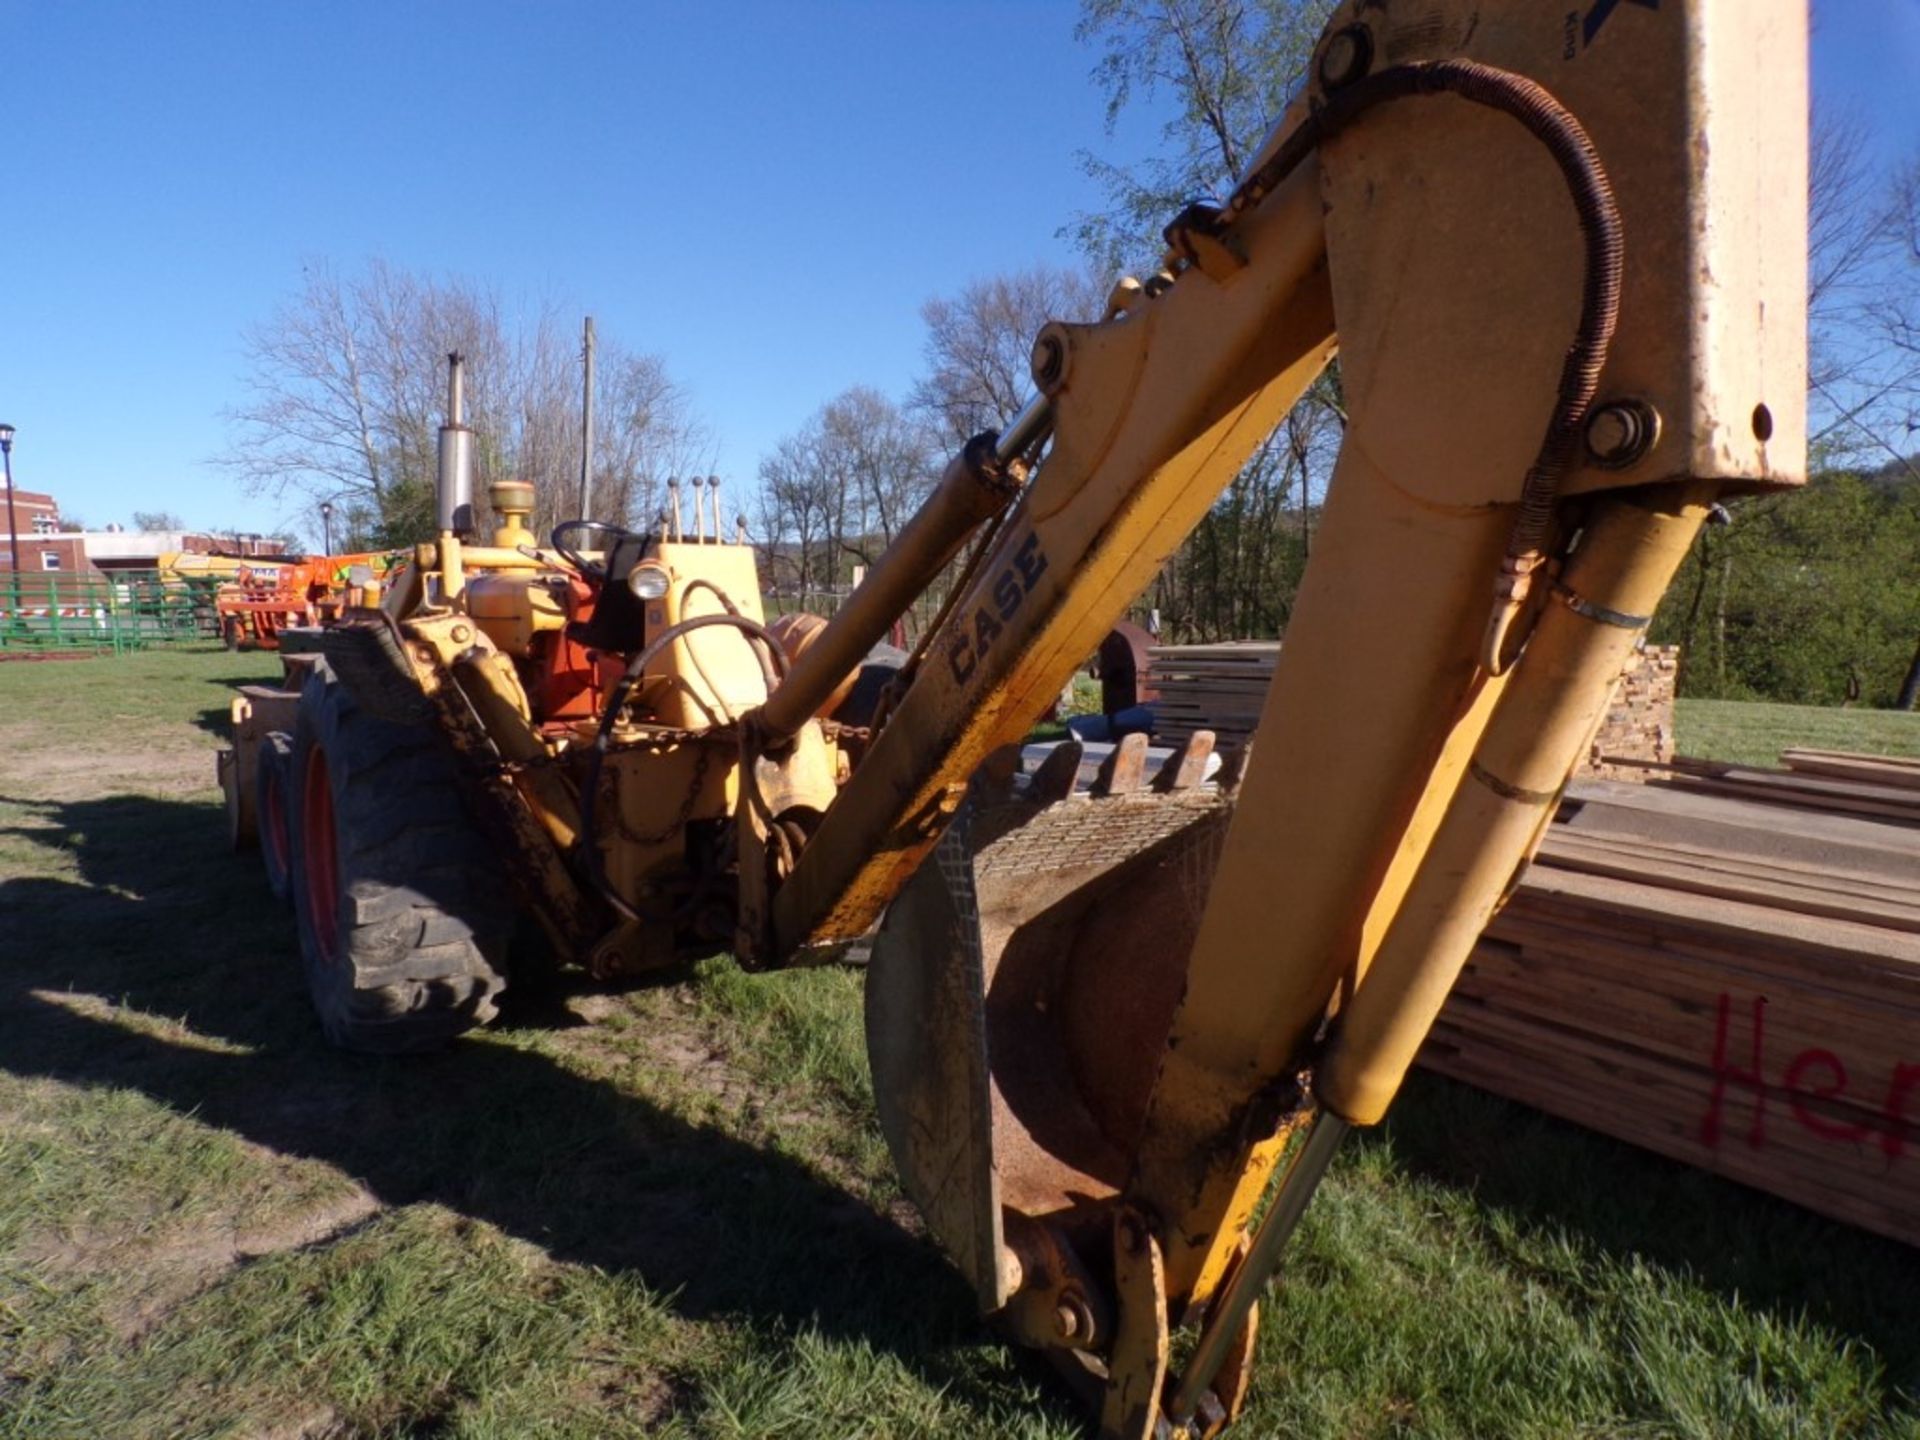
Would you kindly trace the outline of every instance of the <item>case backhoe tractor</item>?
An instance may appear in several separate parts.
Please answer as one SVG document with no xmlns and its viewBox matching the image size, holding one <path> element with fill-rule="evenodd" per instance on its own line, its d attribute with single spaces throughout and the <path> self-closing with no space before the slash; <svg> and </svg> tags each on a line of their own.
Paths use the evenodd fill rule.
<svg viewBox="0 0 1920 1440">
<path fill-rule="evenodd" d="M 436 1044 L 494 1013 L 515 922 L 531 918 L 550 952 L 605 976 L 720 947 L 763 969 L 870 935 L 866 1024 L 878 1110 L 905 1188 L 989 1315 L 1060 1363 L 1113 1437 L 1215 1432 L 1240 1412 L 1251 1380 L 1259 1297 L 1344 1132 L 1380 1121 L 1473 943 L 1525 864 L 1628 656 L 1708 511 L 1724 495 L 1804 481 L 1806 16 L 1799 1 L 1348 0 L 1320 39 L 1299 94 L 1229 195 L 1171 215 L 1159 269 L 1115 285 L 1103 316 L 1035 336 L 1032 400 L 999 431 L 974 438 L 831 622 L 768 629 L 751 551 L 704 518 L 639 532 L 580 521 L 534 537 L 528 486 L 493 486 L 497 532 L 475 541 L 457 365 L 443 438 L 439 530 L 373 608 L 284 640 L 307 656 L 299 695 L 260 696 L 236 773 L 256 774 L 268 868 L 291 893 L 315 1003 L 333 1040 L 378 1051 Z M 1199 785 L 1193 750 L 1150 778 L 1126 747 L 1089 795 L 1064 761 L 1021 775 L 1016 745 L 1282 417 L 1338 354 L 1345 437 L 1253 748 L 1229 783 Z M 871 647 L 950 564 L 952 598 L 856 728 L 840 706 Z M 1197 1329 L 1174 1366 L 1170 1333 Z"/>
</svg>

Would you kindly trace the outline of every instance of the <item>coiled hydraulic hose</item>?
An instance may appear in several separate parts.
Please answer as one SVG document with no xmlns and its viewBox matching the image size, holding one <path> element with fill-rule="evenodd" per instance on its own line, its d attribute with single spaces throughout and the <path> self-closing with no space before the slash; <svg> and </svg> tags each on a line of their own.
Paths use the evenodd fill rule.
<svg viewBox="0 0 1920 1440">
<path fill-rule="evenodd" d="M 1524 480 L 1517 517 L 1495 588 L 1495 601 L 1482 644 L 1481 664 L 1491 674 L 1500 674 L 1510 662 L 1503 654 L 1509 629 L 1527 597 L 1534 571 L 1541 565 L 1557 494 L 1571 465 L 1617 323 L 1623 272 L 1623 235 L 1618 209 L 1608 177 L 1584 128 L 1546 89 L 1524 76 L 1471 60 L 1412 62 L 1384 70 L 1336 90 L 1280 143 L 1274 154 L 1238 187 L 1227 205 L 1230 216 L 1242 213 L 1274 190 L 1308 154 L 1378 104 L 1412 96 L 1451 95 L 1510 115 L 1546 147 L 1563 176 L 1578 216 L 1585 252 L 1580 317 L 1563 365 L 1546 433 Z"/>
</svg>

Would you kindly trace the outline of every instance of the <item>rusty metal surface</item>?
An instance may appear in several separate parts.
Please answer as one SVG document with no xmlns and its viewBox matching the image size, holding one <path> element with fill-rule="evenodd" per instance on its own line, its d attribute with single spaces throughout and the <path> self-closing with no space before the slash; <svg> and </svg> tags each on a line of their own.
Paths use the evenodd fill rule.
<svg viewBox="0 0 1920 1440">
<path fill-rule="evenodd" d="M 1149 743 L 1147 734 L 1136 732 L 1122 737 L 1100 766 L 1092 787 L 1094 794 L 1103 796 L 1130 793 L 1140 789 L 1146 784 L 1146 765 Z"/>
<path fill-rule="evenodd" d="M 1129 1206 L 1117 1211 L 1113 1231 L 1115 1286 L 1119 1314 L 1118 1327 L 1108 1364 L 1109 1379 L 1101 1410 L 1099 1440 L 1153 1440 L 1165 1430 L 1160 1399 L 1168 1367 L 1170 1337 L 1164 1261 L 1158 1240 L 1146 1218 Z"/>
<path fill-rule="evenodd" d="M 512 700 L 497 693 L 485 719 L 456 677 L 455 661 L 485 643 L 470 621 L 459 615 L 418 616 L 397 628 L 404 645 L 379 645 L 374 670 L 402 712 L 419 703 L 460 758 L 472 785 L 475 812 L 514 862 L 505 867 L 528 908 L 560 955 L 584 960 L 614 919 L 603 902 L 580 885 L 528 788 L 526 777 L 540 769 L 516 762 L 511 754 L 525 747 L 489 730 L 487 721 L 502 722 Z M 335 646 L 349 627 L 341 626 L 326 632 Z M 405 678 L 390 671 L 394 658 L 407 667 Z M 411 679 L 416 701 L 405 700 L 404 680 Z M 556 781 L 550 773 L 534 782 L 544 787 Z"/>
<path fill-rule="evenodd" d="M 1019 1341 L 1036 1348 L 1100 1353 L 1111 1345 L 1114 1314 L 1108 1292 L 1082 1259 L 1068 1230 L 1009 1210 L 1004 1215 L 1009 1277 L 1017 1276 L 1017 1286 L 1000 1319 Z"/>
<path fill-rule="evenodd" d="M 1156 791 L 1166 792 L 1197 786 L 1204 780 L 1209 762 L 1213 755 L 1216 737 L 1212 730 L 1200 729 L 1191 733 L 1175 752 L 1165 760 L 1153 778 L 1152 785 Z"/>
<path fill-rule="evenodd" d="M 867 1019 L 869 1050 L 882 1123 L 908 1191 L 989 1309 L 1007 1302 L 998 1226 L 1026 1218 L 1082 1225 L 1112 1198 L 1126 1178 L 1129 1145 L 1144 1114 L 1230 798 L 1220 790 L 1195 788 L 1164 795 L 1142 790 L 1109 798 L 1080 794 L 1044 804 L 1029 795 L 977 796 L 886 914 L 869 963 Z"/>
<path fill-rule="evenodd" d="M 1010 1297 L 1002 1259 L 1001 1199 L 993 1153 L 985 1023 L 984 963 L 973 890 L 968 828 L 964 820 L 948 829 L 935 858 L 890 908 L 876 939 L 867 973 L 865 1018 L 868 1053 L 879 1118 L 904 1188 L 947 1253 L 972 1284 L 983 1312 L 999 1310 Z"/>
<path fill-rule="evenodd" d="M 1152 679 L 1150 654 L 1154 639 L 1144 628 L 1121 619 L 1101 642 L 1097 654 L 1097 677 L 1101 683 L 1102 712 L 1108 716 L 1158 698 L 1158 690 Z"/>
<path fill-rule="evenodd" d="M 1073 797 L 1029 815 L 984 845 L 974 865 L 988 973 L 988 1032 L 991 1044 L 996 1148 L 1008 1203 L 1040 1215 L 1106 1197 L 1123 1184 L 1165 1043 L 1228 809 L 1227 796 L 1200 791 L 1177 796 Z M 1012 806 L 979 822 L 983 830 L 1013 818 Z"/>
</svg>

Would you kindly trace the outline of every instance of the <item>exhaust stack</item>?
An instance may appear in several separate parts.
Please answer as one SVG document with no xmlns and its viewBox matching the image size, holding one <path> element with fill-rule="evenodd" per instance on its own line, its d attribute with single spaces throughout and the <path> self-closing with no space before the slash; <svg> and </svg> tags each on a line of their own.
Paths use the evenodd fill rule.
<svg viewBox="0 0 1920 1440">
<path fill-rule="evenodd" d="M 439 531 L 466 538 L 474 534 L 472 432 L 465 422 L 464 387 L 464 357 L 456 351 L 448 355 L 449 371 L 446 419 L 439 431 L 438 473 L 436 504 Z"/>
</svg>

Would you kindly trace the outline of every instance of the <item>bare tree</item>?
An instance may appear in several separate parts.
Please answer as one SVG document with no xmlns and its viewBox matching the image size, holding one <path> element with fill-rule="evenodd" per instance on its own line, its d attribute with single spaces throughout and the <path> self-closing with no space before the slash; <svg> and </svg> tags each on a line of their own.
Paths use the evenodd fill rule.
<svg viewBox="0 0 1920 1440">
<path fill-rule="evenodd" d="M 972 282 L 953 297 L 935 297 L 922 305 L 921 315 L 928 332 L 924 351 L 929 371 L 914 387 L 909 406 L 932 423 L 947 444 L 956 449 L 980 431 L 999 428 L 1015 414 L 1033 388 L 1030 372 L 1030 347 L 1041 328 L 1052 320 L 1086 321 L 1098 318 L 1104 301 L 1102 288 L 1090 272 L 1035 265 L 1028 269 Z"/>
<path fill-rule="evenodd" d="M 856 386 L 830 401 L 796 433 L 784 438 L 760 465 L 759 525 L 769 578 L 784 589 L 788 584 L 810 596 L 842 590 L 851 580 L 854 566 L 870 564 L 886 547 L 931 486 L 935 463 L 927 430 L 879 392 Z"/>
<path fill-rule="evenodd" d="M 760 465 L 756 531 L 760 538 L 761 581 L 786 608 L 812 609 L 815 595 L 832 589 L 835 548 L 829 537 L 833 527 L 835 485 L 818 462 L 816 439 L 808 430 L 783 438 Z"/>
<path fill-rule="evenodd" d="M 1871 168 L 1872 132 L 1856 112 L 1817 110 L 1810 131 L 1808 211 L 1809 442 L 1815 466 L 1881 465 L 1891 461 L 1911 469 L 1920 392 L 1920 155 L 1889 177 Z"/>
<path fill-rule="evenodd" d="M 540 499 L 534 522 L 542 528 L 577 507 L 579 382 L 571 326 L 552 302 L 510 315 L 492 288 L 474 282 L 422 276 L 376 260 L 347 277 L 321 261 L 306 266 L 300 290 L 245 335 L 247 399 L 228 412 L 234 439 L 220 458 L 250 492 L 332 503 L 347 535 L 363 545 L 403 544 L 431 534 L 438 426 L 443 418 L 446 353 L 457 350 L 467 357 L 478 485 L 509 476 L 534 481 Z M 646 514 L 660 470 L 706 458 L 706 440 L 662 361 L 601 341 L 604 398 L 596 488 L 604 518 L 623 520 L 637 501 Z"/>
<path fill-rule="evenodd" d="M 713 446 L 704 428 L 692 419 L 686 396 L 659 357 L 618 352 L 599 362 L 594 489 L 599 517 L 618 516 L 639 525 L 657 515 L 666 478 L 708 470 L 713 460 Z"/>
<path fill-rule="evenodd" d="M 1884 375 L 1885 400 L 1879 445 L 1909 478 L 1920 481 L 1920 466 L 1916 465 L 1916 449 L 1920 447 L 1920 152 L 1915 152 L 1896 170 L 1890 181 L 1886 221 L 1890 247 L 1880 313 L 1880 330 L 1891 358 Z M 1915 655 L 1914 676 L 1920 677 L 1920 656 Z M 1908 690 L 1920 689 L 1920 678 L 1913 679 Z"/>
</svg>

